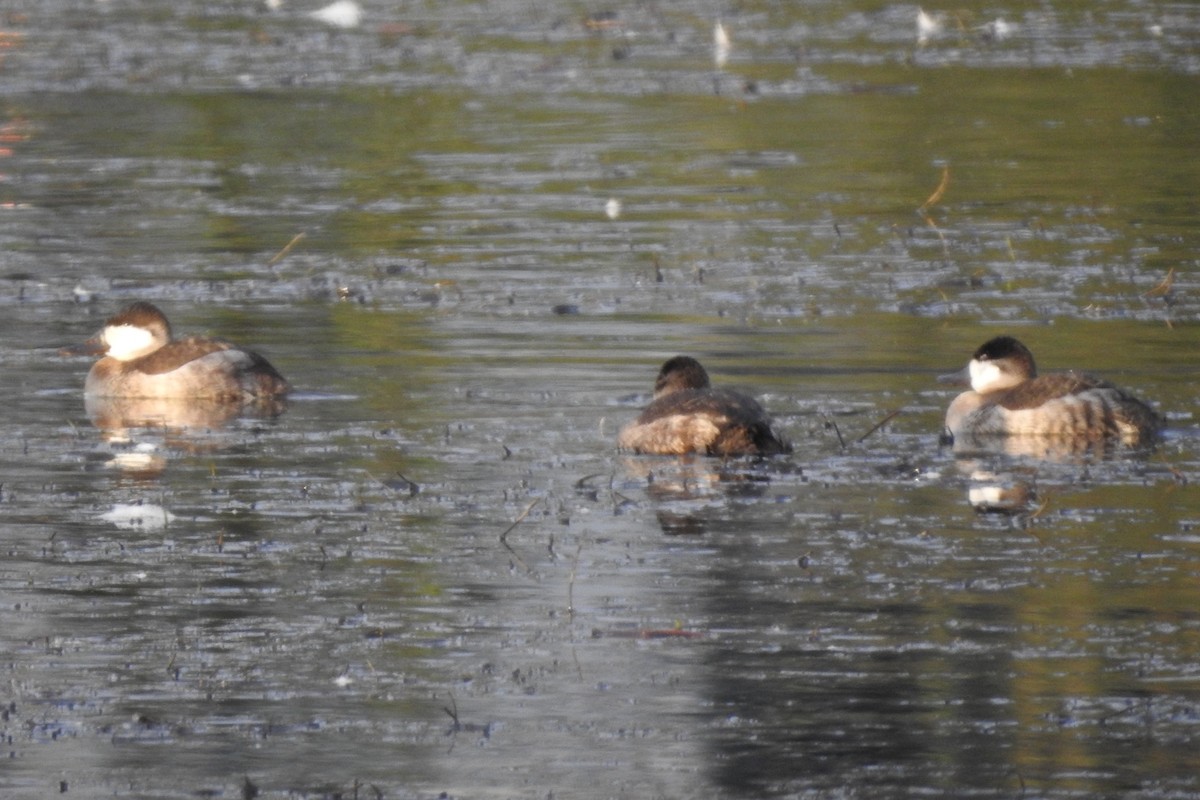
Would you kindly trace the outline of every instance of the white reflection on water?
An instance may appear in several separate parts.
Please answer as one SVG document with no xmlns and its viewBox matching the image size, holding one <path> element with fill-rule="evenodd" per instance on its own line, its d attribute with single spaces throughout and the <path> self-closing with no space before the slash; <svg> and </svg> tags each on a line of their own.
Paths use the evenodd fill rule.
<svg viewBox="0 0 1200 800">
<path fill-rule="evenodd" d="M 176 519 L 175 515 L 163 507 L 155 504 L 141 502 L 132 504 L 127 503 L 114 505 L 109 511 L 99 515 L 98 519 L 113 525 L 120 529 L 131 530 L 160 530 L 166 528 L 172 521 Z"/>
</svg>

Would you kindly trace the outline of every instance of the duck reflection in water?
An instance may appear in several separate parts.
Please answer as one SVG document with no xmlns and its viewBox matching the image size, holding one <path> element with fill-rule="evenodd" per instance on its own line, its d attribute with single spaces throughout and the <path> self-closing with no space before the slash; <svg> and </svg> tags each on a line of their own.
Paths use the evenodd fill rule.
<svg viewBox="0 0 1200 800">
<path fill-rule="evenodd" d="M 732 502 L 748 502 L 766 496 L 771 484 L 771 476 L 746 463 L 720 462 L 689 456 L 666 462 L 630 464 L 627 471 L 644 478 L 646 495 L 655 503 L 655 513 L 662 531 L 668 535 L 699 535 L 707 532 L 710 516 L 718 515 Z"/>
<path fill-rule="evenodd" d="M 675 455 L 695 454 L 726 457 L 749 456 L 767 456 L 791 452 L 791 446 L 772 430 L 770 419 L 758 402 L 748 396 L 732 390 L 712 388 L 707 372 L 696 359 L 677 355 L 664 363 L 657 377 L 652 401 L 636 420 L 623 428 L 618 435 L 618 446 L 623 450 L 638 454 Z"/>
<path fill-rule="evenodd" d="M 89 419 L 98 429 L 111 430 L 139 427 L 149 427 L 182 430 L 216 429 L 224 427 L 235 418 L 270 419 L 283 413 L 287 405 L 285 396 L 252 397 L 240 402 L 220 401 L 209 398 L 132 398 L 85 395 L 84 406 Z"/>
<path fill-rule="evenodd" d="M 1036 488 L 1036 471 L 1027 469 L 1008 472 L 996 472 L 974 462 L 969 468 L 968 502 L 974 510 L 980 513 L 999 514 L 1017 517 L 1033 511 L 1038 499 Z"/>
<path fill-rule="evenodd" d="M 101 331 L 84 345 L 71 351 L 103 355 L 90 369 L 85 385 L 85 402 L 89 416 L 97 426 L 106 429 L 143 426 L 177 428 L 220 427 L 236 416 L 275 416 L 284 411 L 289 384 L 263 356 L 221 340 L 196 336 L 174 338 L 167 318 L 159 308 L 147 302 L 134 302 L 106 321 Z"/>
<path fill-rule="evenodd" d="M 943 443 L 953 443 L 956 453 L 977 451 L 1040 458 L 1070 458 L 1088 455 L 1105 455 L 1120 447 L 1136 447 L 1153 443 L 1163 427 L 1163 419 L 1149 406 L 1126 391 L 1096 377 L 1074 371 L 1039 375 L 1031 352 L 1021 342 L 1007 335 L 991 339 L 977 350 L 965 370 L 940 380 L 970 385 L 952 401 L 946 413 Z"/>
</svg>

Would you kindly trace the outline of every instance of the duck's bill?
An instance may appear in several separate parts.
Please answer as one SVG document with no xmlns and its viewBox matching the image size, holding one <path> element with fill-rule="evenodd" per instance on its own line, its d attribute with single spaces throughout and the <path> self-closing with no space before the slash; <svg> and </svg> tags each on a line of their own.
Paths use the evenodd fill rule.
<svg viewBox="0 0 1200 800">
<path fill-rule="evenodd" d="M 100 355 L 106 352 L 107 347 L 100 337 L 96 336 L 79 344 L 61 347 L 59 350 L 60 355 L 67 356 L 93 356 Z"/>
<path fill-rule="evenodd" d="M 939 383 L 962 386 L 970 386 L 971 380 L 969 366 L 968 366 L 957 372 L 941 375 L 936 379 Z"/>
</svg>

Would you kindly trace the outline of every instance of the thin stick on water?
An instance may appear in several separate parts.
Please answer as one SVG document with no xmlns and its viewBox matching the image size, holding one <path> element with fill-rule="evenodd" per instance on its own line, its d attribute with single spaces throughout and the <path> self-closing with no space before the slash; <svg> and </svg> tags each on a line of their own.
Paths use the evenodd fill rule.
<svg viewBox="0 0 1200 800">
<path fill-rule="evenodd" d="M 1174 267 L 1171 267 L 1166 275 L 1158 285 L 1151 289 L 1143 293 L 1142 297 L 1159 297 L 1169 294 L 1173 286 L 1174 280 Z"/>
<path fill-rule="evenodd" d="M 502 544 L 507 545 L 507 535 L 521 523 L 528 515 L 531 511 L 542 499 L 538 498 L 530 502 L 506 530 L 499 537 Z"/>
<path fill-rule="evenodd" d="M 893 411 L 888 414 L 858 439 L 855 442 L 861 443 L 874 433 L 904 411 L 903 407 Z"/>
<path fill-rule="evenodd" d="M 568 585 L 568 599 L 567 610 L 570 618 L 573 622 L 575 611 L 573 594 L 578 565 L 583 543 L 582 537 L 577 545 L 572 564 Z"/>
<path fill-rule="evenodd" d="M 927 209 L 939 202 L 945 193 L 948 187 L 950 179 L 950 170 L 948 165 L 944 165 L 942 175 L 939 185 L 929 197 L 917 210 L 924 215 Z"/>
<path fill-rule="evenodd" d="M 499 541 L 511 554 L 526 572 L 533 572 L 522 558 L 521 558 L 507 541 L 508 534 L 518 526 L 528 515 L 537 504 L 541 502 L 540 497 L 530 502 L 507 529 L 500 534 Z"/>
<path fill-rule="evenodd" d="M 307 234 L 302 231 L 294 236 L 280 251 L 267 262 L 267 267 L 272 267 L 285 258 L 298 243 L 305 238 Z"/>
<path fill-rule="evenodd" d="M 837 436 L 841 450 L 846 450 L 846 444 L 839 427 L 834 419 L 827 414 L 825 414 L 826 424 L 834 430 Z"/>
<path fill-rule="evenodd" d="M 934 230 L 942 244 L 944 252 L 948 252 L 948 243 L 942 231 L 927 211 L 939 202 L 947 190 L 950 180 L 950 172 L 949 165 L 944 165 L 940 183 L 934 191 L 918 209 L 919 213 L 930 228 Z"/>
</svg>

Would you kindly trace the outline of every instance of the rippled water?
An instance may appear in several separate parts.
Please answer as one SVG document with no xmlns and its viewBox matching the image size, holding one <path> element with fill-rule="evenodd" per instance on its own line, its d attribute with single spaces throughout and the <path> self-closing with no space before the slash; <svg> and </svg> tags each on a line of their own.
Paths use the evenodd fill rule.
<svg viewBox="0 0 1200 800">
<path fill-rule="evenodd" d="M 1200 8 L 1188 3 L 1069 3 L 937 8 L 943 27 L 918 44 L 915 5 L 888 3 L 610 5 L 366 4 L 359 28 L 330 29 L 294 0 L 276 12 L 251 2 L 13 2 L 0 9 L 0 349 L 9 419 L 0 462 L 2 795 L 100 797 L 1199 797 L 1200 655 L 1196 395 Z M 950 390 L 934 382 L 1000 330 L 1019 334 L 1046 368 L 1088 367 L 1154 401 L 1171 419 L 1165 440 L 1149 452 L 957 458 L 937 441 Z M 98 427 L 80 396 L 88 360 L 59 355 L 132 298 L 160 303 L 178 331 L 214 333 L 262 350 L 298 389 L 284 415 L 168 430 Z M 614 434 L 647 399 L 659 363 L 677 352 L 700 357 L 718 381 L 754 391 L 797 447 L 794 456 L 757 463 L 622 457 Z M 733 44 L 723 68 L 714 64 L 713 29 L 719 17 Z M 974 507 L 995 486 L 1019 494 L 1006 511 Z"/>
</svg>

